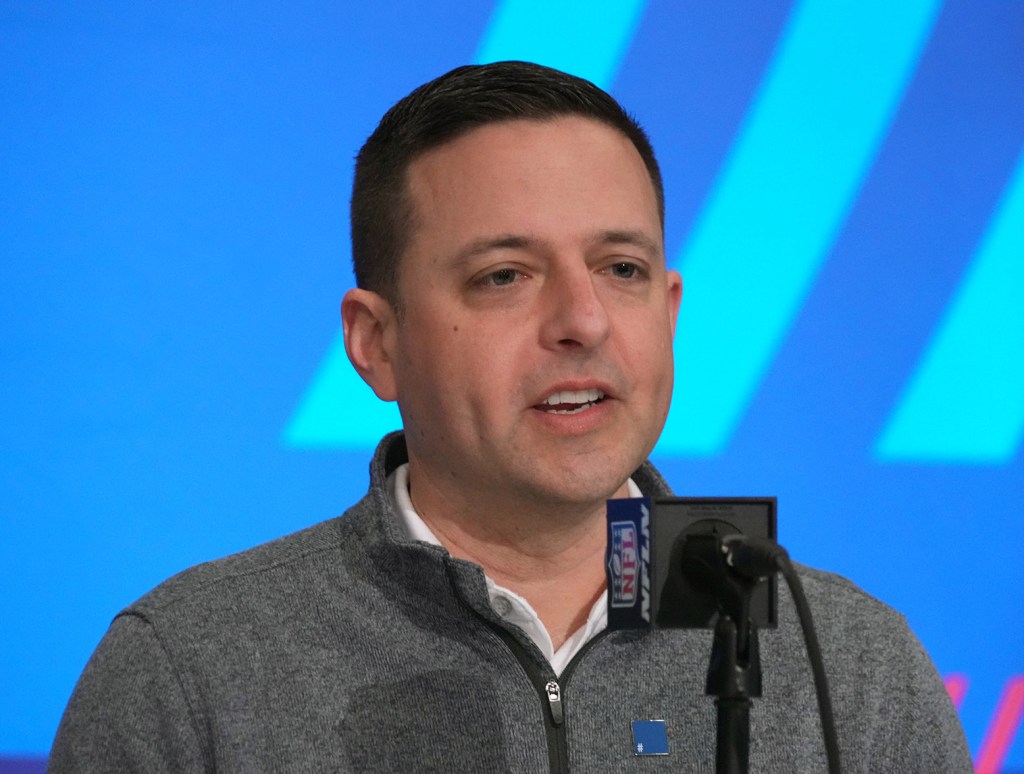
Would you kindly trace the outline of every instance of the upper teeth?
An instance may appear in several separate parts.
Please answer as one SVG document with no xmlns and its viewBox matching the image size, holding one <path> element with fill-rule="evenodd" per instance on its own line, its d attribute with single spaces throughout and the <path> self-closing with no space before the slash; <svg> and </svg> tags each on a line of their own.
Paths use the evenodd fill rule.
<svg viewBox="0 0 1024 774">
<path fill-rule="evenodd" d="M 563 391 L 557 392 L 548 397 L 543 403 L 549 405 L 580 404 L 594 403 L 604 397 L 604 393 L 596 388 L 576 391 Z"/>
</svg>

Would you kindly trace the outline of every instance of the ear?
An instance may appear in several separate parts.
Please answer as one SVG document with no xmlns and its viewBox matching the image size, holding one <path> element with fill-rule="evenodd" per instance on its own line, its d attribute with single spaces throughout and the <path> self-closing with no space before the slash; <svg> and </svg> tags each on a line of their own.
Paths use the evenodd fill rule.
<svg viewBox="0 0 1024 774">
<path fill-rule="evenodd" d="M 667 271 L 667 288 L 671 329 L 674 337 L 680 307 L 683 294 L 683 281 L 679 272 L 674 270 Z"/>
<path fill-rule="evenodd" d="M 391 304 L 378 294 L 364 289 L 355 288 L 346 292 L 341 305 L 341 313 L 346 353 L 354 368 L 380 399 L 387 401 L 397 401 L 396 381 L 393 364 L 397 323 L 396 313 Z"/>
</svg>

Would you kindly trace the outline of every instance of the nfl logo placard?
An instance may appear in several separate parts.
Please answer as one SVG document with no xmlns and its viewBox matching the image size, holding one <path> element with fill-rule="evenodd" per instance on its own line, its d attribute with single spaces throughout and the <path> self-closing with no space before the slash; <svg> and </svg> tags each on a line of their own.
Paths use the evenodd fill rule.
<svg viewBox="0 0 1024 774">
<path fill-rule="evenodd" d="M 639 547 L 636 527 L 632 521 L 616 521 L 609 523 L 611 551 L 609 557 L 609 604 L 615 608 L 630 607 L 636 603 L 639 584 Z"/>
<path fill-rule="evenodd" d="M 608 584 L 608 629 L 643 628 L 649 625 L 650 599 L 649 565 L 650 561 L 650 500 L 646 498 L 626 498 L 607 501 L 608 537 L 606 555 L 606 572 Z"/>
</svg>

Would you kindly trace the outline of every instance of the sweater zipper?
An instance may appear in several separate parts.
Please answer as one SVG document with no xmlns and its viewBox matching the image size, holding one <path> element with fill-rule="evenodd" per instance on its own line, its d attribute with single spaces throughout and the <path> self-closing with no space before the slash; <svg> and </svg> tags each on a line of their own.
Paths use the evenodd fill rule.
<svg viewBox="0 0 1024 774">
<path fill-rule="evenodd" d="M 544 716 L 549 756 L 550 771 L 554 774 L 569 774 L 567 738 L 565 728 L 565 695 L 566 687 L 573 671 L 583 655 L 594 645 L 606 635 L 607 630 L 598 634 L 585 644 L 567 665 L 560 678 L 556 678 L 551 671 L 540 668 L 525 647 L 504 627 L 484 619 L 489 627 L 505 642 L 538 692 L 545 707 Z"/>
<path fill-rule="evenodd" d="M 546 692 L 552 719 L 555 726 L 562 726 L 564 723 L 564 712 L 561 697 L 561 689 L 558 682 L 552 680 L 547 683 L 545 687 Z"/>
</svg>

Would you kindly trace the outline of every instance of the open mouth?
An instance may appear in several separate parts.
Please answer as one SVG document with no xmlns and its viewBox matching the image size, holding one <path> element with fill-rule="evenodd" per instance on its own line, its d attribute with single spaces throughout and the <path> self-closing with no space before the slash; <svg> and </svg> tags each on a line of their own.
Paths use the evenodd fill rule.
<svg viewBox="0 0 1024 774">
<path fill-rule="evenodd" d="M 534 408 L 549 413 L 566 415 L 580 413 L 596 405 L 605 399 L 605 393 L 597 388 L 575 391 L 561 391 L 554 393 Z"/>
</svg>

